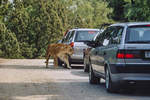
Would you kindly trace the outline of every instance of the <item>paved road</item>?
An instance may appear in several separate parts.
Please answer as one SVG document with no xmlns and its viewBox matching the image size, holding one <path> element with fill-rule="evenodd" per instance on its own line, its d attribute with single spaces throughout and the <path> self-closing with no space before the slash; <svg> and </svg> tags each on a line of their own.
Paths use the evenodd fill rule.
<svg viewBox="0 0 150 100">
<path fill-rule="evenodd" d="M 103 83 L 99 85 L 90 85 L 88 82 L 88 74 L 84 73 L 82 69 L 78 69 L 77 67 L 71 70 L 60 67 L 57 69 L 53 69 L 52 59 L 50 63 L 49 69 L 45 68 L 44 60 L 36 60 L 38 59 L 32 60 L 33 59 L 27 60 L 19 60 L 13 59 L 15 60 L 5 60 L 4 62 L 0 62 L 0 100 L 150 100 L 150 93 L 149 89 L 143 90 L 137 90 L 132 94 L 125 93 L 113 94 L 107 93 L 105 90 L 104 83 Z"/>
</svg>

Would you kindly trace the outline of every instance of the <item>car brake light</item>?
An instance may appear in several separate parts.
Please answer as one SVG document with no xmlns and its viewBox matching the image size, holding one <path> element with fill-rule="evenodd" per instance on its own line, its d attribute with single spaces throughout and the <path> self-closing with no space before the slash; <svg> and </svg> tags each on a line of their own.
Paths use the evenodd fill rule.
<svg viewBox="0 0 150 100">
<path fill-rule="evenodd" d="M 72 48 L 74 46 L 74 42 L 71 42 L 70 45 Z"/>
<path fill-rule="evenodd" d="M 141 56 L 140 55 L 140 51 L 133 51 L 123 50 L 119 50 L 117 54 L 117 58 L 120 59 L 127 59 L 140 58 Z"/>
<path fill-rule="evenodd" d="M 134 54 L 125 54 L 125 58 L 130 59 L 130 58 L 134 58 Z"/>
<path fill-rule="evenodd" d="M 150 24 L 146 25 L 144 26 L 149 26 L 150 28 Z"/>
<path fill-rule="evenodd" d="M 117 58 L 122 59 L 124 58 L 125 54 L 121 53 L 118 53 L 117 56 Z"/>
</svg>

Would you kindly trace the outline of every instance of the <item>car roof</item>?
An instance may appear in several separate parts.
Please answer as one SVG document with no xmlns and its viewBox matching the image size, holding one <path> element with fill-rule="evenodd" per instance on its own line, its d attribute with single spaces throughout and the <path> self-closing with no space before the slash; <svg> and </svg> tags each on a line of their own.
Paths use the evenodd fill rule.
<svg viewBox="0 0 150 100">
<path fill-rule="evenodd" d="M 91 30 L 94 31 L 92 30 L 97 31 L 101 31 L 98 29 L 94 29 L 90 28 L 92 29 L 88 28 L 76 28 L 74 29 L 69 30 L 71 31 L 75 31 L 73 30 L 80 31 L 89 31 Z"/>
<path fill-rule="evenodd" d="M 110 25 L 111 26 L 119 26 L 117 25 L 122 26 L 128 26 L 141 25 L 150 25 L 150 22 L 126 22 L 124 23 L 118 23 Z"/>
</svg>

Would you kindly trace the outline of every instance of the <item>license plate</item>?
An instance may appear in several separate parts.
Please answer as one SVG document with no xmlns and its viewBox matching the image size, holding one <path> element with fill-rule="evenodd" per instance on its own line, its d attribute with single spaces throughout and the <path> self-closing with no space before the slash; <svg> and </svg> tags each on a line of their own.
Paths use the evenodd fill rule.
<svg viewBox="0 0 150 100">
<path fill-rule="evenodd" d="M 150 58 L 150 51 L 146 51 L 145 54 L 145 58 Z"/>
</svg>

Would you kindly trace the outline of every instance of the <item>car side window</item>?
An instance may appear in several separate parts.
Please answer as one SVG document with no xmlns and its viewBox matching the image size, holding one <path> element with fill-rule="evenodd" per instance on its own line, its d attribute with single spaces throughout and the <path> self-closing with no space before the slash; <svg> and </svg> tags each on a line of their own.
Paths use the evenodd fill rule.
<svg viewBox="0 0 150 100">
<path fill-rule="evenodd" d="M 73 38 L 75 31 L 72 31 L 72 33 L 70 33 L 68 40 L 70 43 L 73 39 Z"/>
<path fill-rule="evenodd" d="M 97 44 L 99 44 L 104 45 L 107 41 L 108 43 L 111 37 L 111 34 L 113 34 L 113 30 L 114 32 L 113 27 L 109 27 L 97 37 L 96 40 L 95 40 Z"/>
<path fill-rule="evenodd" d="M 68 41 L 71 34 L 71 32 L 72 31 L 68 32 L 63 42 L 67 42 Z"/>
<path fill-rule="evenodd" d="M 102 33 L 98 35 L 95 39 L 96 40 L 94 40 L 97 45 L 100 45 L 100 39 L 102 35 Z"/>
<path fill-rule="evenodd" d="M 114 29 L 114 31 L 111 37 L 110 44 L 119 44 L 121 40 L 122 36 L 122 34 L 124 27 L 120 26 L 115 26 Z"/>
<path fill-rule="evenodd" d="M 96 37 L 95 41 L 98 42 L 100 38 L 102 33 L 100 34 Z"/>
</svg>

